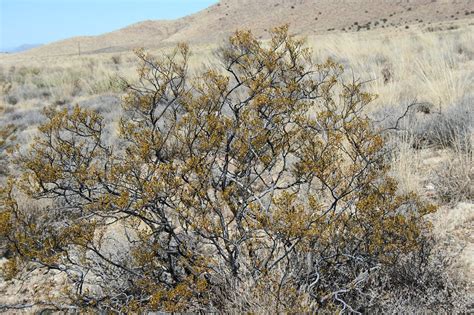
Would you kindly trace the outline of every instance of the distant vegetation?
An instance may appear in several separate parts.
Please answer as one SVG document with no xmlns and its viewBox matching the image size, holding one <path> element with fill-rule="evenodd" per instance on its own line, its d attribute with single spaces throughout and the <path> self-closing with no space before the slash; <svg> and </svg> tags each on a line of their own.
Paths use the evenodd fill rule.
<svg viewBox="0 0 474 315">
<path fill-rule="evenodd" d="M 34 48 L 37 47 L 41 46 L 41 44 L 25 44 L 14 48 L 6 49 L 5 49 L 1 52 L 8 53 L 14 53 L 23 52 Z"/>
</svg>

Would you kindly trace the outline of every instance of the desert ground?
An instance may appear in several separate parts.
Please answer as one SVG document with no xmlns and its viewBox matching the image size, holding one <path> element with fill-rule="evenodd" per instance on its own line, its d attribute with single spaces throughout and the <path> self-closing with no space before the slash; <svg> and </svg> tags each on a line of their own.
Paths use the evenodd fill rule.
<svg viewBox="0 0 474 315">
<path fill-rule="evenodd" d="M 173 21 L 146 21 L 101 36 L 73 38 L 35 48 L 22 53 L 0 55 L 0 125 L 14 124 L 17 128 L 15 141 L 21 148 L 26 148 L 34 139 L 38 125 L 45 121 L 42 111 L 44 107 L 69 108 L 76 104 L 92 109 L 103 115 L 109 121 L 116 122 L 121 112 L 121 99 L 124 93 L 121 81 L 136 82 L 137 59 L 133 52 L 134 48 L 143 47 L 152 54 L 159 55 L 171 50 L 178 42 L 189 42 L 192 51 L 191 72 L 216 63 L 214 53 L 228 35 L 239 28 L 250 29 L 263 40 L 267 39 L 269 29 L 282 23 L 288 23 L 292 34 L 306 39 L 317 61 L 330 58 L 346 67 L 345 75 L 366 81 L 365 88 L 378 96 L 367 112 L 383 127 L 389 127 L 407 112 L 408 116 L 400 121 L 403 129 L 390 135 L 392 175 L 400 184 L 398 188 L 401 192 L 414 192 L 439 206 L 439 210 L 430 216 L 438 249 L 444 251 L 452 260 L 452 276 L 463 283 L 471 299 L 474 293 L 474 169 L 472 149 L 474 136 L 474 1 L 376 1 L 362 0 L 340 1 L 270 1 L 224 0 L 204 11 Z M 51 285 L 41 271 L 36 270 L 7 281 L 0 278 L 0 313 L 5 305 L 21 304 L 26 305 L 34 304 L 42 287 Z M 409 105 L 415 102 L 423 105 L 421 110 L 408 111 Z"/>
</svg>

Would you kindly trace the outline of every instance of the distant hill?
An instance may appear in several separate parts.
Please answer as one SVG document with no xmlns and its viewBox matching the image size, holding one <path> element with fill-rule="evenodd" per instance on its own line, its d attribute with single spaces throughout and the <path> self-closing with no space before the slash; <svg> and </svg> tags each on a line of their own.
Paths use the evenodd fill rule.
<svg viewBox="0 0 474 315">
<path fill-rule="evenodd" d="M 290 23 L 292 31 L 297 34 L 310 35 L 331 32 L 354 32 L 372 29 L 407 28 L 415 24 L 428 29 L 434 23 L 474 18 L 474 0 L 395 0 L 391 1 L 357 0 L 223 0 L 218 3 L 195 14 L 175 20 L 165 21 L 146 21 L 131 25 L 119 30 L 97 36 L 75 37 L 32 49 L 24 53 L 39 56 L 48 56 L 121 51 L 139 47 L 153 48 L 165 46 L 183 41 L 199 44 L 209 44 L 218 42 L 238 28 L 251 28 L 258 36 L 266 36 L 267 30 L 284 23 Z"/>
<path fill-rule="evenodd" d="M 13 48 L 4 50 L 3 53 L 15 53 L 22 52 L 38 47 L 43 45 L 41 44 L 26 44 Z"/>
</svg>

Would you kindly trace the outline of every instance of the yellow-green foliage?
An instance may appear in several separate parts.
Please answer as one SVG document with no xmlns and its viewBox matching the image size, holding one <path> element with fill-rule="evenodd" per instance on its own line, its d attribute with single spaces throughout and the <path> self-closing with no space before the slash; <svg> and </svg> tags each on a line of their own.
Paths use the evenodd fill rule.
<svg viewBox="0 0 474 315">
<path fill-rule="evenodd" d="M 300 312 L 328 310 L 355 310 L 363 306 L 363 298 L 371 289 L 372 274 L 395 263 L 404 255 L 419 250 L 424 216 L 435 210 L 413 194 L 397 195 L 397 183 L 389 177 L 383 134 L 377 133 L 363 109 L 375 98 L 357 81 L 343 82 L 343 68 L 331 60 L 316 64 L 303 41 L 289 36 L 287 26 L 274 29 L 271 42 L 261 43 L 248 31 L 238 31 L 218 53 L 223 68 L 206 70 L 191 79 L 187 73 L 188 47 L 180 44 L 172 54 L 156 58 L 139 49 L 139 85 L 130 85 L 123 104 L 124 114 L 119 124 L 121 145 L 111 146 L 104 141 L 105 121 L 96 113 L 76 106 L 71 112 L 46 110 L 48 121 L 39 128 L 40 134 L 28 152 L 16 158 L 23 173 L 20 179 L 11 181 L 1 208 L 2 232 L 22 260 L 31 260 L 67 272 L 74 284 L 74 301 L 79 307 L 122 312 L 133 312 L 149 310 L 176 311 L 255 311 L 259 302 L 254 300 L 235 307 L 232 289 L 247 284 L 250 293 L 273 305 L 273 311 Z M 13 185 L 34 199 L 50 198 L 54 201 L 51 207 L 31 213 L 16 204 Z M 111 232 L 124 235 L 116 251 L 107 243 Z"/>
</svg>

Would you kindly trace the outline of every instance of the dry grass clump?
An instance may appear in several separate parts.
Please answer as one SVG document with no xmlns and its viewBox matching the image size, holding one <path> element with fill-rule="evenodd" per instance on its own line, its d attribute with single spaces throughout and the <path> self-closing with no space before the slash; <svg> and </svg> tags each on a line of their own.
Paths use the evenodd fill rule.
<svg viewBox="0 0 474 315">
<path fill-rule="evenodd" d="M 388 118 L 379 121 L 380 127 L 395 131 L 391 143 L 393 155 L 393 170 L 402 184 L 401 189 L 422 192 L 425 185 L 432 186 L 441 202 L 448 202 L 452 204 L 461 201 L 472 201 L 474 172 L 473 163 L 473 134 L 474 126 L 472 98 L 465 98 L 459 103 L 444 109 L 438 109 L 430 103 L 411 103 L 403 114 L 396 110 L 383 110 L 374 117 L 388 116 Z M 421 154 L 426 158 L 429 151 L 442 155 L 430 165 L 423 165 Z"/>
<path fill-rule="evenodd" d="M 381 97 L 373 103 L 373 110 L 390 105 L 402 110 L 405 100 L 417 99 L 421 102 L 428 102 L 444 109 L 458 103 L 471 88 L 473 75 L 472 67 L 473 63 L 472 50 L 466 48 L 474 39 L 470 28 L 466 27 L 458 30 L 429 33 L 417 31 L 407 31 L 401 34 L 388 31 L 360 34 L 348 34 L 328 35 L 310 39 L 314 42 L 314 46 L 318 57 L 331 57 L 353 69 L 354 73 L 364 73 L 363 79 L 369 81 L 369 90 Z"/>
<path fill-rule="evenodd" d="M 437 192 L 442 201 L 452 204 L 463 201 L 474 202 L 474 167 L 472 151 L 468 152 L 464 152 L 464 145 L 451 152 L 445 153 L 447 154 L 447 158 L 441 165 L 438 171 L 433 176 Z"/>
<path fill-rule="evenodd" d="M 456 255 L 449 253 L 437 246 L 433 240 L 425 238 L 423 249 L 419 252 L 405 255 L 394 265 L 390 268 L 385 270 L 375 268 L 368 274 L 360 275 L 359 281 L 367 277 L 371 284 L 371 289 L 353 298 L 352 304 L 364 306 L 356 311 L 361 312 L 391 314 L 422 314 L 436 312 L 469 312 L 474 299 L 465 292 L 465 283 L 454 280 L 450 272 Z M 252 313 L 271 313 L 278 309 L 278 282 L 274 283 L 270 281 L 257 287 L 250 278 L 243 282 L 229 284 L 231 293 L 230 303 L 226 305 L 226 313 L 240 313 L 250 309 Z M 302 311 L 313 308 L 314 301 L 303 289 L 295 296 L 290 293 L 284 297 L 297 302 Z"/>
<path fill-rule="evenodd" d="M 474 122 L 473 99 L 469 97 L 458 105 L 450 107 L 444 111 L 432 114 L 427 117 L 422 121 L 415 123 L 412 130 L 415 141 L 414 145 L 417 147 L 433 147 L 436 149 L 444 149 L 445 156 L 441 164 L 437 166 L 437 171 L 433 173 L 433 181 L 436 187 L 436 191 L 443 202 L 448 202 L 452 204 L 461 201 L 470 201 L 474 200 L 474 167 L 473 160 Z"/>
<path fill-rule="evenodd" d="M 390 136 L 387 145 L 390 149 L 391 157 L 391 166 L 392 175 L 399 183 L 399 190 L 404 193 L 415 192 L 422 192 L 425 179 L 423 176 L 422 165 L 422 158 L 419 151 L 414 148 L 414 143 L 413 138 L 406 134 L 397 134 Z"/>
<path fill-rule="evenodd" d="M 117 75 L 113 73 L 111 66 L 91 58 L 85 58 L 70 64 L 56 64 L 52 66 L 45 66 L 35 65 L 18 67 L 14 66 L 0 68 L 0 85 L 2 88 L 3 99 L 7 104 L 17 106 L 31 102 L 64 104 L 82 96 L 96 95 L 103 93 L 118 92 L 122 89 L 117 83 Z"/>
<path fill-rule="evenodd" d="M 373 310 L 378 313 L 391 314 L 420 314 L 446 312 L 464 313 L 472 311 L 473 298 L 465 289 L 468 284 L 464 281 L 454 280 L 451 270 L 456 255 L 448 253 L 432 240 L 425 239 L 425 245 L 422 251 L 404 256 L 397 265 L 385 273 L 380 273 L 374 281 L 379 285 L 380 300 L 375 306 Z"/>
<path fill-rule="evenodd" d="M 411 121 L 407 123 L 407 127 L 414 139 L 416 147 L 450 148 L 458 152 L 472 153 L 472 136 L 474 129 L 474 109 L 473 111 L 474 98 L 466 98 L 457 103 L 443 110 L 441 109 L 437 110 L 432 104 L 421 104 L 414 108 L 415 112 L 411 114 Z"/>
</svg>

